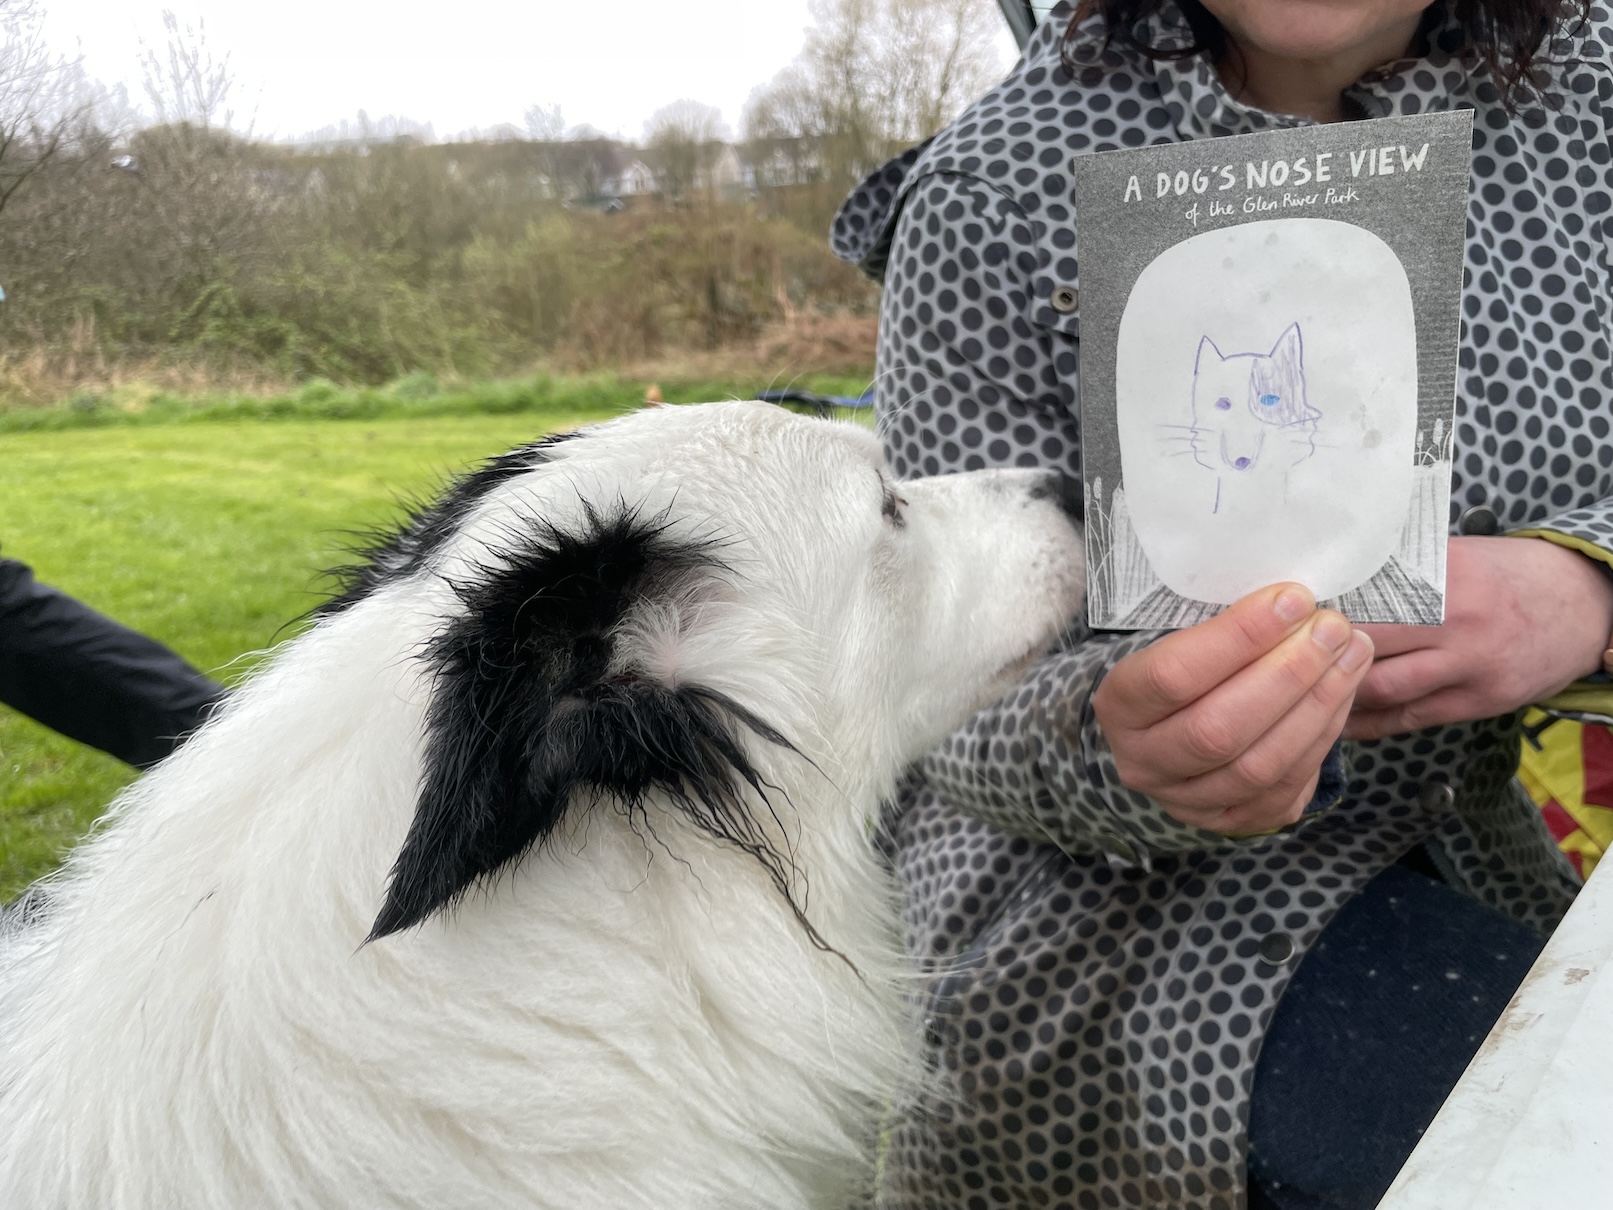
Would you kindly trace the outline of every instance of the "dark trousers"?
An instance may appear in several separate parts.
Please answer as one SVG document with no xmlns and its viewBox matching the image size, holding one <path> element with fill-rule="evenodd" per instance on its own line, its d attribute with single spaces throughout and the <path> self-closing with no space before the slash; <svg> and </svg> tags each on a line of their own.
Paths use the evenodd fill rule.
<svg viewBox="0 0 1613 1210">
<path fill-rule="evenodd" d="M 0 701 L 61 733 L 143 769 L 164 758 L 185 735 L 196 728 L 226 691 L 168 648 L 109 619 L 63 593 L 37 582 L 26 564 L 0 558 Z"/>
<path fill-rule="evenodd" d="M 1338 913 L 1301 965 L 1274 1014 L 1258 1061 L 1252 1092 L 1250 1136 L 1250 1210 L 1373 1210 L 1536 958 L 1544 943 L 1533 928 L 1399 864 L 1384 871 Z"/>
</svg>

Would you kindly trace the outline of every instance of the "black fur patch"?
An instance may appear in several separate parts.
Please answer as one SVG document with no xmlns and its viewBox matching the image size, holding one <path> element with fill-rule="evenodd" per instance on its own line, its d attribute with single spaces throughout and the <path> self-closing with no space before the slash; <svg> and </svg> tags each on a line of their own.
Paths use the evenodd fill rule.
<svg viewBox="0 0 1613 1210">
<path fill-rule="evenodd" d="M 653 835 L 643 804 L 653 788 L 664 792 L 704 833 L 755 856 L 805 924 L 790 894 L 790 859 L 771 848 L 743 798 L 747 786 L 766 802 L 765 788 L 741 743 L 745 730 L 787 748 L 789 741 L 762 720 L 717 692 L 691 685 L 674 689 L 610 670 L 614 628 L 634 602 L 659 596 L 720 565 L 711 547 L 671 538 L 663 518 L 646 518 L 624 504 L 607 517 L 588 509 L 581 533 L 545 526 L 505 560 L 507 566 L 457 591 L 468 610 L 433 641 L 427 654 L 435 670 L 421 789 L 414 822 L 391 874 L 386 901 L 372 929 L 370 941 L 412 926 L 461 898 L 474 884 L 511 864 L 554 833 L 575 790 L 607 791 L 623 811 Z"/>
<path fill-rule="evenodd" d="M 338 614 L 390 583 L 416 573 L 458 528 L 480 500 L 503 483 L 544 463 L 554 445 L 580 436 L 572 431 L 549 436 L 491 459 L 453 481 L 441 495 L 429 503 L 412 505 L 400 525 L 358 535 L 352 563 L 326 572 L 339 586 L 334 596 L 313 611 L 314 618 Z"/>
</svg>

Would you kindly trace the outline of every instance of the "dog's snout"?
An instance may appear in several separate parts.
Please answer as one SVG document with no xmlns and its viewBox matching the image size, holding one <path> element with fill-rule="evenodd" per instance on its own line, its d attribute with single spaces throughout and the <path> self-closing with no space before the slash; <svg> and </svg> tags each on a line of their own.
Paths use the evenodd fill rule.
<svg viewBox="0 0 1613 1210">
<path fill-rule="evenodd" d="M 1062 471 L 1055 470 L 1047 472 L 1046 478 L 1032 491 L 1033 498 L 1050 498 L 1057 502 L 1066 515 L 1078 524 L 1084 524 L 1084 494 L 1081 480 Z"/>
</svg>

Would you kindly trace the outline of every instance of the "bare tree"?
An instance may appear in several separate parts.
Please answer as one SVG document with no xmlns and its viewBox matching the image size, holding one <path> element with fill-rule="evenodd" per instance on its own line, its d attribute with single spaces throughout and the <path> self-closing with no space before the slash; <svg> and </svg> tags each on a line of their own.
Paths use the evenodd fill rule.
<svg viewBox="0 0 1613 1210">
<path fill-rule="evenodd" d="M 992 40 L 998 18 L 993 0 L 813 0 L 815 22 L 796 61 L 767 86 L 752 95 L 743 125 L 755 159 L 761 141 L 804 140 L 831 179 L 844 182 L 862 177 L 898 149 L 930 136 L 994 81 L 1001 69 Z"/>
<path fill-rule="evenodd" d="M 563 163 L 561 144 L 565 138 L 566 126 L 564 115 L 560 105 L 537 105 L 529 106 L 524 115 L 527 136 L 536 146 L 535 164 L 541 190 L 544 196 L 557 200 L 561 199 L 564 191 L 561 184 Z"/>
<path fill-rule="evenodd" d="M 130 98 L 127 86 L 122 83 L 109 86 L 100 81 L 87 78 L 79 71 L 80 84 L 76 90 L 86 114 L 85 122 L 107 140 L 113 142 L 124 142 L 142 126 L 144 119 L 137 106 Z"/>
<path fill-rule="evenodd" d="M 41 29 L 41 11 L 35 0 L 0 0 L 0 211 L 16 192 L 57 155 L 87 118 L 90 107 L 79 62 L 52 53 Z"/>
<path fill-rule="evenodd" d="M 533 105 L 525 111 L 524 120 L 528 137 L 534 142 L 545 143 L 559 142 L 565 138 L 566 124 L 562 108 L 558 105 Z"/>
<path fill-rule="evenodd" d="M 780 73 L 772 82 L 753 91 L 741 119 L 746 155 L 761 187 L 803 184 L 818 180 L 824 172 L 824 123 L 821 107 L 803 70 L 793 65 Z"/>
<path fill-rule="evenodd" d="M 353 120 L 344 118 L 335 123 L 308 131 L 289 140 L 293 145 L 309 149 L 318 148 L 331 149 L 342 147 L 361 149 L 394 144 L 424 145 L 435 143 L 437 139 L 433 124 L 419 122 L 402 115 L 388 114 L 372 117 L 361 107 Z"/>
<path fill-rule="evenodd" d="M 171 9 L 161 14 L 166 37 L 161 48 L 141 42 L 142 85 L 153 121 L 128 143 L 135 170 L 127 188 L 131 207 L 138 207 L 168 253 L 155 271 L 161 285 L 177 297 L 190 297 L 192 308 L 204 308 L 206 291 L 215 289 L 233 267 L 272 255 L 261 239 L 268 211 L 285 203 L 276 188 L 262 148 L 251 141 L 249 121 L 238 131 L 231 102 L 237 88 L 229 53 L 214 53 L 204 21 L 182 22 Z"/>
<path fill-rule="evenodd" d="M 161 50 L 141 42 L 141 59 L 144 91 L 158 125 L 187 125 L 203 130 L 230 129 L 235 115 L 229 104 L 235 83 L 228 51 L 221 57 L 215 56 L 208 39 L 204 21 L 182 24 L 172 10 L 163 10 L 162 19 L 167 38 Z"/>
<path fill-rule="evenodd" d="M 646 144 L 655 161 L 653 166 L 664 196 L 671 202 L 684 202 L 698 190 L 710 191 L 712 172 L 726 132 L 720 110 L 690 99 L 679 99 L 656 111 L 645 125 Z"/>
<path fill-rule="evenodd" d="M 1001 73 L 992 40 L 1001 16 L 992 0 L 893 0 L 886 14 L 884 62 L 890 84 L 888 108 L 892 132 L 900 141 L 918 141 L 930 136 L 952 119 L 970 101 L 988 89 Z"/>
</svg>

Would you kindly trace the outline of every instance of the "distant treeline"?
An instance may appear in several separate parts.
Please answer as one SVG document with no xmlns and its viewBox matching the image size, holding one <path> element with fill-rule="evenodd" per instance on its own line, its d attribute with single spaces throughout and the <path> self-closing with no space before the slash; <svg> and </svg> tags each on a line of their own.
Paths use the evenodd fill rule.
<svg viewBox="0 0 1613 1210">
<path fill-rule="evenodd" d="M 871 289 L 827 251 L 824 228 L 839 187 L 814 184 L 693 193 L 675 200 L 633 196 L 619 214 L 596 210 L 599 198 L 560 197 L 548 164 L 555 149 L 526 142 L 448 145 L 392 144 L 308 151 L 268 145 L 181 123 L 141 130 L 123 145 L 87 138 L 44 163 L 0 212 L 0 352 L 45 348 L 138 357 L 161 353 L 255 365 L 289 377 L 375 383 L 417 370 L 469 376 L 506 372 L 548 356 L 586 367 L 652 356 L 669 347 L 703 349 L 753 337 L 768 323 L 802 309 L 868 309 Z"/>
<path fill-rule="evenodd" d="M 729 142 L 716 109 L 685 98 L 656 112 L 637 147 L 565 124 L 558 107 L 533 106 L 524 133 L 511 126 L 461 142 L 433 143 L 402 129 L 344 131 L 298 146 L 268 143 L 233 131 L 229 55 L 214 53 L 203 31 L 165 12 L 166 46 L 143 48 L 145 108 L 87 79 L 81 61 L 56 54 L 44 36 L 41 0 L 0 0 L 0 386 L 0 407 L 157 369 L 191 372 L 204 382 L 278 387 L 313 378 L 360 386 L 417 374 L 471 379 L 549 365 L 584 370 L 744 345 L 781 321 L 799 356 L 772 367 L 782 345 L 773 331 L 756 348 L 758 368 L 811 373 L 833 345 L 845 370 L 848 336 L 870 353 L 874 288 L 827 251 L 827 224 L 841 197 L 860 176 L 935 130 L 994 77 L 996 10 L 990 0 L 813 0 L 814 23 L 796 60 L 751 97 L 739 142 Z"/>
</svg>

